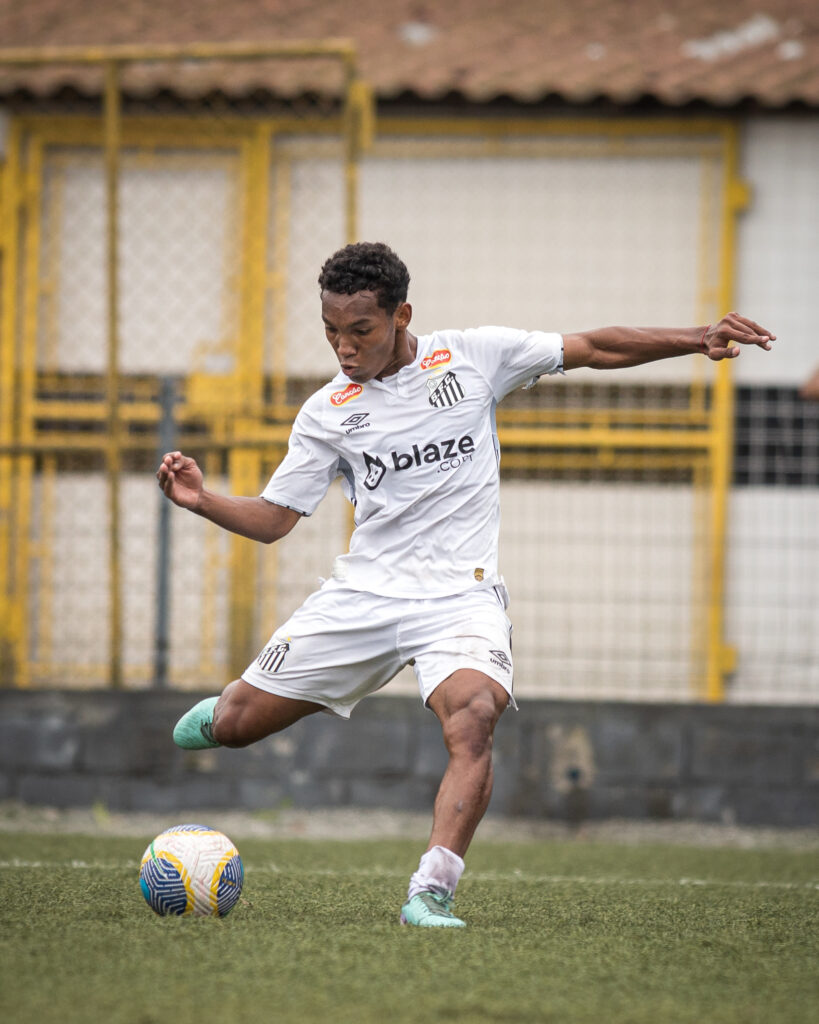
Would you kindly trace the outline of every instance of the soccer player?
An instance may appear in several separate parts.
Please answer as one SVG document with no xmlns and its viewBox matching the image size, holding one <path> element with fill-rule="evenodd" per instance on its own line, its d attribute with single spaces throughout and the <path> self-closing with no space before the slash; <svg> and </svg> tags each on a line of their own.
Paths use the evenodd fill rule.
<svg viewBox="0 0 819 1024">
<path fill-rule="evenodd" d="M 540 376 L 580 367 L 619 368 L 696 352 L 714 360 L 737 357 L 743 344 L 770 349 L 774 334 L 734 312 L 714 325 L 674 329 L 612 327 L 565 335 L 494 327 L 411 334 L 407 268 L 389 246 L 357 242 L 328 258 L 319 277 L 323 326 L 341 371 L 306 401 L 296 417 L 286 455 L 259 497 L 226 497 L 206 489 L 197 462 L 178 451 L 165 454 L 157 472 L 159 485 L 170 500 L 230 531 L 268 544 L 283 538 L 303 517 L 312 513 L 337 476 L 355 507 L 355 525 L 348 553 L 336 557 L 331 577 L 275 632 L 254 663 L 219 696 L 200 701 L 175 725 L 174 742 L 187 749 L 251 744 L 319 710 L 347 718 L 358 701 L 387 684 L 407 664 L 413 665 L 423 701 L 439 718 L 449 759 L 435 800 L 429 845 L 410 881 L 400 921 L 422 927 L 464 927 L 452 909 L 468 846 L 489 802 L 492 786 L 492 740 L 496 723 L 513 698 L 513 670 L 506 590 L 497 563 L 499 516 L 499 451 L 494 422 L 495 404 L 513 389 L 533 385 Z"/>
</svg>

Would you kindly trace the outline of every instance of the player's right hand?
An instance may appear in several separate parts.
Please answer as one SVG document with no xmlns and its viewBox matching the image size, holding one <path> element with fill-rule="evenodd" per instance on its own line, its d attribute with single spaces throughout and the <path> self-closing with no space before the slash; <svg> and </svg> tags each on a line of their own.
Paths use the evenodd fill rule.
<svg viewBox="0 0 819 1024">
<path fill-rule="evenodd" d="M 180 507 L 195 510 L 199 503 L 203 488 L 203 474 L 195 460 L 176 451 L 164 455 L 156 474 L 159 486 L 167 497 Z"/>
</svg>

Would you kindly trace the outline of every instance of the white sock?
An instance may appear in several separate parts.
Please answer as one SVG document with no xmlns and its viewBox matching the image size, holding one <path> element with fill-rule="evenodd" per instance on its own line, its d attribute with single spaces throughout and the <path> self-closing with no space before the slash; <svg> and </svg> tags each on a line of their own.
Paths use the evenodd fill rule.
<svg viewBox="0 0 819 1024">
<path fill-rule="evenodd" d="M 421 857 L 418 870 L 411 876 L 408 893 L 408 901 L 420 892 L 432 889 L 444 889 L 453 895 L 465 867 L 463 859 L 453 852 L 441 846 L 434 846 Z"/>
</svg>

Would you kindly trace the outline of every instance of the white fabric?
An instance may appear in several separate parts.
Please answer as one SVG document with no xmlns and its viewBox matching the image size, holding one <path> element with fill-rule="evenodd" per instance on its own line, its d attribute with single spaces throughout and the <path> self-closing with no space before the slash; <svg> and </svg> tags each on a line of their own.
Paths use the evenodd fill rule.
<svg viewBox="0 0 819 1024">
<path fill-rule="evenodd" d="M 463 859 L 455 853 L 444 847 L 437 845 L 429 850 L 421 857 L 418 870 L 411 876 L 408 891 L 408 901 L 420 892 L 444 890 L 453 896 L 465 866 Z"/>
<path fill-rule="evenodd" d="M 510 640 L 511 626 L 505 612 L 504 588 L 476 590 L 460 595 L 421 599 L 396 599 L 350 590 L 330 580 L 316 592 L 275 632 L 256 660 L 243 672 L 242 679 L 259 688 L 281 696 L 320 703 L 329 711 L 346 719 L 359 700 L 387 684 L 405 664 L 413 664 L 424 704 L 437 685 L 458 669 L 473 668 L 489 676 L 505 687 L 512 705 L 513 669 Z"/>
<path fill-rule="evenodd" d="M 500 583 L 497 560 L 499 521 L 499 451 L 493 415 L 497 401 L 513 389 L 533 383 L 538 376 L 562 371 L 562 336 L 494 327 L 443 331 L 419 337 L 416 358 L 390 378 L 355 385 L 342 373 L 308 399 L 296 418 L 286 456 L 262 493 L 265 499 L 309 515 L 315 510 L 331 483 L 340 474 L 357 512 L 349 551 L 335 560 L 332 577 L 348 588 L 393 597 L 445 596 Z"/>
</svg>

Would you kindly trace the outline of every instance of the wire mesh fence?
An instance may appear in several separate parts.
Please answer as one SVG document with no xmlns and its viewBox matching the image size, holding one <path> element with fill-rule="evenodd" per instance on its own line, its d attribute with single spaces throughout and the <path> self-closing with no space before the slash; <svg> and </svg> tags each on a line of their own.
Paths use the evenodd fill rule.
<svg viewBox="0 0 819 1024">
<path fill-rule="evenodd" d="M 280 621 L 329 573 L 334 555 L 346 547 L 352 517 L 339 488 L 283 544 L 261 549 L 162 503 L 153 476 L 160 452 L 178 446 L 197 458 L 214 490 L 257 495 L 283 454 L 299 402 L 337 369 L 320 324 L 316 276 L 326 256 L 354 236 L 390 242 L 410 267 L 414 332 L 493 323 L 566 332 L 611 323 L 682 325 L 714 321 L 730 304 L 734 215 L 743 198 L 735 167 L 736 136 L 725 124 L 382 120 L 374 146 L 362 153 L 367 98 L 343 51 L 299 55 L 120 57 L 117 77 L 104 65 L 28 65 L 26 89 L 0 74 L 8 125 L 2 179 L 3 244 L 0 353 L 0 560 L 4 568 L 0 661 L 5 685 L 217 688 L 241 672 Z M 736 437 L 730 371 L 693 356 L 609 375 L 584 370 L 509 397 L 496 414 L 503 449 L 501 564 L 511 591 L 519 695 L 661 700 L 810 701 L 816 693 L 816 588 L 806 562 L 816 543 L 815 482 L 801 448 L 785 469 L 756 435 L 768 415 L 740 393 Z M 786 524 L 773 543 L 759 526 L 769 515 Z M 752 596 L 763 579 L 777 581 L 761 604 Z M 774 641 L 760 641 L 770 621 L 782 622 Z M 405 672 L 391 692 L 415 689 Z M 789 392 L 789 417 L 802 400 Z"/>
</svg>

